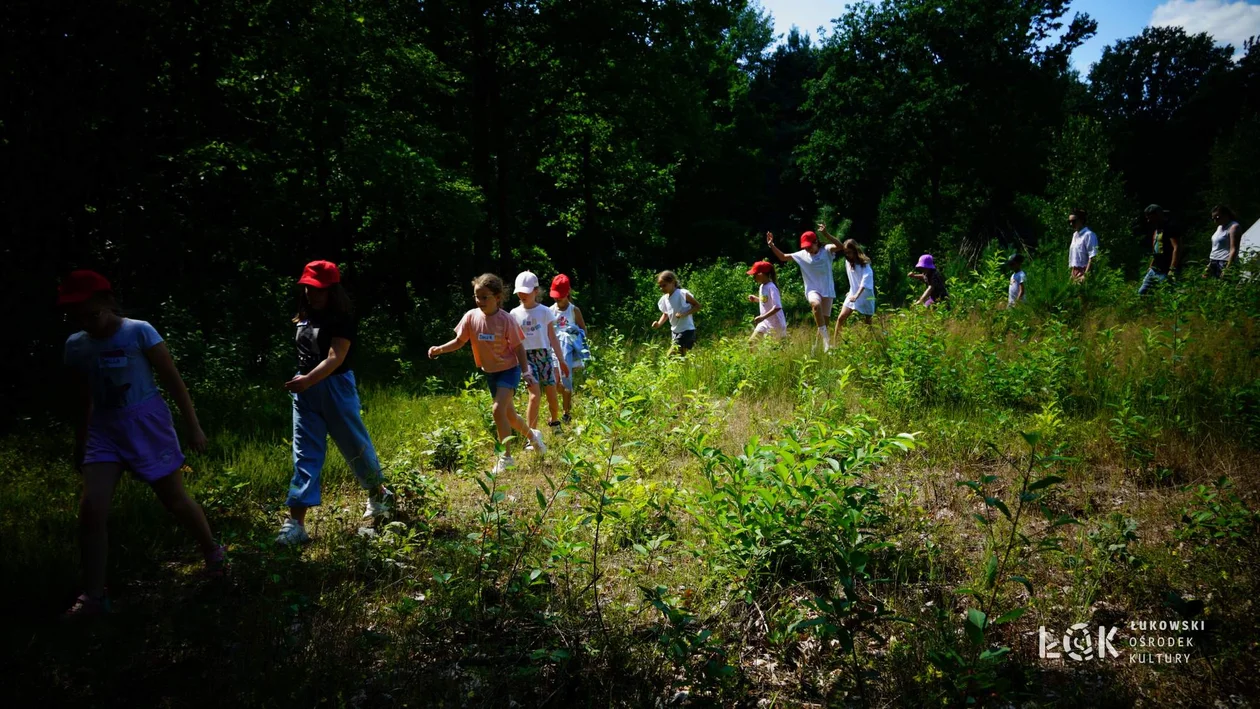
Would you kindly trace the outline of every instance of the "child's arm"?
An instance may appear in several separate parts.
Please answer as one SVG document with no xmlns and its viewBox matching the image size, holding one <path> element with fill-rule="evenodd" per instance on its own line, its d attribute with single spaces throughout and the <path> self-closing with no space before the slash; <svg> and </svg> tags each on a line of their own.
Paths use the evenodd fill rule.
<svg viewBox="0 0 1260 709">
<path fill-rule="evenodd" d="M 770 232 L 766 232 L 766 240 L 772 252 L 779 261 L 784 262 L 791 260 L 791 257 L 782 252 L 774 243 L 774 235 Z"/>
<path fill-rule="evenodd" d="M 835 237 L 828 232 L 825 223 L 818 223 L 818 234 L 821 236 L 838 250 L 843 250 L 843 244 Z"/>
<path fill-rule="evenodd" d="M 428 351 L 428 358 L 433 359 L 440 355 L 456 351 L 461 348 L 471 339 L 466 335 L 458 335 L 452 340 L 439 346 L 431 346 Z"/>
<path fill-rule="evenodd" d="M 1023 300 L 1025 293 L 1025 285 L 1023 281 L 1018 282 L 1018 289 L 1017 300 Z"/>
<path fill-rule="evenodd" d="M 772 317 L 776 314 L 782 310 L 781 306 L 776 306 L 765 314 L 755 317 L 753 323 L 758 324 Z"/>
<path fill-rule="evenodd" d="M 575 305 L 573 307 L 575 321 L 578 327 L 585 333 L 587 328 L 580 308 Z"/>
<path fill-rule="evenodd" d="M 521 343 L 516 346 L 515 350 L 516 356 L 524 378 L 528 384 L 536 384 L 537 382 L 529 366 L 524 345 Z"/>
<path fill-rule="evenodd" d="M 915 304 L 920 305 L 924 304 L 928 296 L 932 289 L 930 285 L 929 285 L 920 297 Z"/>
<path fill-rule="evenodd" d="M 569 367 L 562 357 L 558 356 L 563 351 L 555 331 L 554 321 L 547 324 L 548 338 L 553 355 L 555 355 L 560 367 L 561 371 L 564 376 L 569 376 Z"/>
<path fill-rule="evenodd" d="M 679 319 L 692 315 L 701 310 L 702 306 L 694 297 L 690 292 L 687 292 L 685 298 L 686 301 L 691 307 L 686 311 L 677 315 Z"/>
<path fill-rule="evenodd" d="M 656 328 L 660 327 L 667 322 L 668 317 L 666 313 L 662 313 L 658 320 L 654 322 L 651 327 Z"/>
<path fill-rule="evenodd" d="M 145 356 L 158 375 L 163 387 L 171 394 L 182 414 L 188 429 L 189 441 L 189 448 L 201 453 L 206 449 L 207 439 L 202 430 L 189 393 L 164 342 L 160 342 L 144 351 Z"/>
<path fill-rule="evenodd" d="M 330 342 L 330 349 L 327 356 L 310 372 L 304 375 L 298 375 L 285 384 L 286 389 L 295 393 L 300 393 L 323 380 L 335 372 L 345 361 L 352 341 L 341 337 L 331 337 Z"/>
</svg>

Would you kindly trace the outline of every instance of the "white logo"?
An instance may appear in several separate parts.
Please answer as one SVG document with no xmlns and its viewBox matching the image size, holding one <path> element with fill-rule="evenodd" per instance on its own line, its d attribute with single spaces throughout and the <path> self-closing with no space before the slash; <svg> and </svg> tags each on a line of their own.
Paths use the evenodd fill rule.
<svg viewBox="0 0 1260 709">
<path fill-rule="evenodd" d="M 1119 657 L 1119 654 L 1112 642 L 1118 629 L 1114 627 L 1099 626 L 1096 646 L 1086 623 L 1078 623 L 1071 626 L 1062 636 L 1061 640 L 1050 635 L 1042 625 L 1039 629 L 1039 656 L 1043 659 L 1059 659 L 1065 652 L 1068 658 L 1077 661 L 1085 661 L 1093 659 L 1106 659 L 1108 652 L 1113 657 Z"/>
</svg>

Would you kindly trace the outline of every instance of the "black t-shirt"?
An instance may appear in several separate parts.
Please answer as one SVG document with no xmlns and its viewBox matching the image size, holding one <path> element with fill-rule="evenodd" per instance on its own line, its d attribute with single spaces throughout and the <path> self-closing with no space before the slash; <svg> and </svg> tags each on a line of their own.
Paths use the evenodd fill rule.
<svg viewBox="0 0 1260 709">
<path fill-rule="evenodd" d="M 307 319 L 298 323 L 296 339 L 300 373 L 307 374 L 327 358 L 333 337 L 343 338 L 353 343 L 357 336 L 357 323 L 352 315 L 337 313 L 328 313 L 312 310 L 308 314 Z M 333 374 L 341 374 L 351 370 L 355 349 L 352 345 L 342 363 Z"/>
<path fill-rule="evenodd" d="M 927 281 L 929 288 L 928 297 L 935 303 L 946 299 L 948 296 L 944 278 L 938 271 L 934 269 L 927 272 Z"/>
<path fill-rule="evenodd" d="M 1179 237 L 1170 222 L 1166 221 L 1162 225 L 1155 227 L 1152 236 L 1152 267 L 1157 273 L 1164 274 L 1168 273 L 1172 264 L 1173 251 L 1172 246 L 1172 239 Z"/>
</svg>

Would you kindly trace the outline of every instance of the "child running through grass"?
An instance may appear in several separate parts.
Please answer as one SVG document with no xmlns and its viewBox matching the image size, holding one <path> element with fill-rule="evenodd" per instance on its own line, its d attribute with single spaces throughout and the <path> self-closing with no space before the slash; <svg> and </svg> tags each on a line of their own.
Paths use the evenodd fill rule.
<svg viewBox="0 0 1260 709">
<path fill-rule="evenodd" d="M 777 287 L 777 276 L 774 266 L 767 261 L 757 261 L 746 273 L 752 276 L 758 285 L 758 295 L 748 295 L 749 302 L 758 303 L 760 310 L 759 315 L 753 321 L 755 326 L 750 341 L 750 348 L 759 337 L 771 336 L 779 339 L 786 335 L 786 320 L 783 312 L 780 293 Z"/>
<path fill-rule="evenodd" d="M 656 283 L 663 294 L 657 303 L 661 314 L 660 318 L 651 325 L 657 329 L 668 321 L 670 324 L 674 350 L 678 351 L 684 357 L 696 342 L 696 331 L 693 315 L 701 309 L 701 305 L 690 292 L 682 288 L 675 273 L 667 270 L 658 274 Z"/>
<path fill-rule="evenodd" d="M 1024 301 L 1025 297 L 1025 286 L 1026 276 L 1022 268 L 1023 260 L 1023 254 L 1015 253 L 1008 261 L 1008 266 L 1012 272 L 1009 283 L 1008 292 L 1008 308 L 1014 308 L 1018 304 Z"/>
<path fill-rule="evenodd" d="M 862 315 L 865 323 L 870 326 L 875 309 L 875 290 L 873 282 L 873 272 L 870 259 L 854 239 L 847 239 L 843 245 L 847 277 L 849 282 L 849 290 L 836 323 L 836 338 L 838 342 L 842 327 L 854 311 Z M 825 225 L 819 224 L 820 230 L 825 230 Z"/>
<path fill-rule="evenodd" d="M 775 256 L 780 262 L 795 261 L 801 268 L 807 300 L 810 304 L 815 324 L 825 352 L 830 349 L 829 327 L 831 308 L 836 295 L 832 265 L 841 245 L 839 241 L 825 231 L 825 225 L 819 225 L 823 235 L 830 243 L 821 245 L 815 232 L 806 230 L 799 239 L 802 250 L 785 255 L 775 244 L 773 233 L 766 232 L 766 241 Z"/>
<path fill-rule="evenodd" d="M 945 300 L 948 296 L 944 278 L 935 267 L 933 256 L 929 254 L 923 254 L 918 261 L 914 269 L 907 276 L 926 283 L 927 287 L 921 296 L 916 300 L 915 305 L 932 306 Z"/>
<path fill-rule="evenodd" d="M 571 301 L 571 282 L 566 274 L 558 274 L 552 281 L 549 294 L 555 301 L 550 307 L 555 320 L 555 330 L 560 343 L 560 350 L 556 353 L 559 361 L 568 365 L 568 373 L 561 376 L 561 394 L 563 405 L 563 414 L 562 421 L 567 424 L 571 422 L 571 410 L 576 370 L 584 369 L 590 354 L 586 344 L 586 325 L 581 309 Z"/>
<path fill-rule="evenodd" d="M 560 426 L 556 371 L 553 367 L 553 353 L 561 351 L 556 332 L 553 311 L 538 302 L 539 280 L 533 272 L 525 271 L 517 275 L 514 291 L 521 303 L 509 313 L 520 326 L 524 334 L 523 344 L 528 365 L 535 381 L 528 386 L 529 397 L 527 409 L 527 418 L 529 429 L 537 429 L 542 395 L 546 395 L 550 412 L 549 427 L 554 431 Z M 558 361 L 562 376 L 568 376 L 569 370 L 566 362 Z M 527 444 L 526 450 L 533 450 L 532 444 Z"/>
<path fill-rule="evenodd" d="M 285 504 L 289 509 L 289 517 L 283 522 L 275 541 L 283 545 L 303 544 L 311 540 L 304 528 L 308 508 L 321 504 L 321 476 L 325 461 L 328 436 L 332 438 L 360 485 L 369 494 L 363 518 L 381 517 L 389 513 L 394 495 L 384 487 L 381 464 L 360 413 L 361 407 L 353 366 L 353 348 L 358 332 L 351 301 L 342 284 L 337 264 L 327 261 L 314 261 L 307 264 L 298 282 L 300 289 L 296 315 L 292 318 L 297 330 L 295 340 L 299 367 L 298 374 L 283 385 L 292 397 L 292 448 L 293 474 Z"/>
<path fill-rule="evenodd" d="M 70 336 L 64 346 L 64 361 L 80 400 L 80 416 L 76 429 L 74 460 L 84 481 L 78 516 L 84 590 L 64 616 L 69 620 L 105 614 L 109 609 L 106 587 L 108 544 L 108 516 L 114 491 L 125 468 L 149 485 L 164 506 L 196 540 L 203 555 L 207 574 L 221 576 L 226 572 L 225 548 L 215 543 L 202 508 L 186 493 L 181 470 L 185 463 L 169 408 L 160 394 L 155 376 L 178 405 L 186 426 L 188 448 L 204 452 L 207 442 L 187 389 L 161 336 L 148 322 L 121 317 L 108 279 L 92 270 L 73 271 L 59 286 L 58 303 L 82 330 Z"/>
<path fill-rule="evenodd" d="M 514 318 L 501 308 L 505 293 L 505 284 L 496 274 L 485 273 L 472 281 L 474 300 L 477 307 L 467 311 L 455 328 L 456 337 L 445 344 L 431 347 L 427 353 L 430 358 L 456 351 L 471 341 L 475 364 L 484 372 L 493 400 L 492 412 L 498 437 L 505 450 L 495 462 L 494 473 L 501 473 L 516 465 L 510 453 L 508 440 L 513 429 L 530 442 L 539 453 L 547 452 L 540 431 L 531 429 L 514 409 L 513 397 L 523 375 L 528 385 L 536 382 L 529 366 L 524 347 L 524 333 Z"/>
</svg>

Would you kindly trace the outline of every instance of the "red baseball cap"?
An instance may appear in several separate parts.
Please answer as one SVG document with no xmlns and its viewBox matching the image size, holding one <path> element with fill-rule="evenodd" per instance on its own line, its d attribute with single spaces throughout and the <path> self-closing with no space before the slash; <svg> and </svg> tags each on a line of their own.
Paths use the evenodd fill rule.
<svg viewBox="0 0 1260 709">
<path fill-rule="evenodd" d="M 308 263 L 305 267 L 298 284 L 308 285 L 318 288 L 327 288 L 340 282 L 340 275 L 337 265 L 329 261 L 320 260 Z"/>
<path fill-rule="evenodd" d="M 113 291 L 110 282 L 102 275 L 93 271 L 84 269 L 71 272 L 59 285 L 57 303 L 61 305 L 65 305 L 83 302 L 98 292 L 108 292 Z"/>
<path fill-rule="evenodd" d="M 571 290 L 570 278 L 564 274 L 559 274 L 553 278 L 550 288 L 550 296 L 554 298 L 560 298 L 569 297 Z"/>
<path fill-rule="evenodd" d="M 808 248 L 818 242 L 817 235 L 812 231 L 805 231 L 800 238 L 800 244 L 802 248 Z"/>
<path fill-rule="evenodd" d="M 773 265 L 766 261 L 758 261 L 753 264 L 751 268 L 747 271 L 747 275 L 765 274 L 769 274 L 773 272 Z"/>
</svg>

